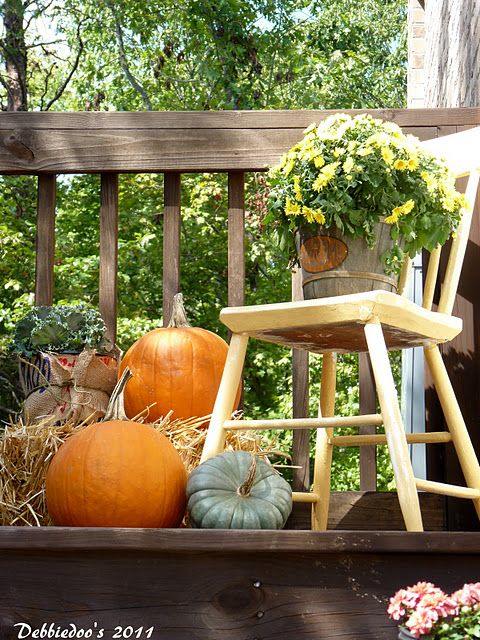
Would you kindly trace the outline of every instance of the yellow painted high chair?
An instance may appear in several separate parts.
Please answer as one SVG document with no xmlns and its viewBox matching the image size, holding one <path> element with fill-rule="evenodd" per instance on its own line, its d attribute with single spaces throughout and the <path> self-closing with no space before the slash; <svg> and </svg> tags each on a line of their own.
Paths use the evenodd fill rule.
<svg viewBox="0 0 480 640">
<path fill-rule="evenodd" d="M 440 246 L 431 253 L 425 282 L 423 308 L 402 296 L 410 264 L 404 264 L 397 293 L 377 291 L 298 302 L 227 308 L 222 310 L 220 318 L 232 333 L 226 364 L 210 423 L 202 456 L 202 462 L 223 451 L 227 430 L 313 428 L 318 429 L 312 491 L 293 493 L 293 500 L 312 503 L 312 530 L 326 530 L 329 505 L 332 452 L 334 446 L 356 446 L 387 443 L 393 468 L 401 511 L 408 531 L 423 531 L 418 490 L 471 499 L 480 518 L 480 467 L 444 364 L 438 345 L 450 341 L 462 331 L 462 319 L 451 316 L 467 244 L 479 179 L 480 161 L 480 127 L 421 143 L 429 151 L 446 160 L 456 177 L 469 176 L 466 192 L 468 206 L 463 210 L 460 224 L 452 243 L 437 312 L 431 310 L 439 266 Z M 319 414 L 316 419 L 230 420 L 241 375 L 249 337 L 323 354 L 323 365 Z M 423 345 L 426 360 L 444 413 L 448 431 L 406 435 L 387 351 Z M 336 353 L 365 352 L 370 354 L 381 414 L 335 418 Z M 466 488 L 415 478 L 410 460 L 408 443 L 450 442 L 454 444 L 466 482 Z M 384 424 L 385 435 L 334 435 L 334 428 Z"/>
</svg>

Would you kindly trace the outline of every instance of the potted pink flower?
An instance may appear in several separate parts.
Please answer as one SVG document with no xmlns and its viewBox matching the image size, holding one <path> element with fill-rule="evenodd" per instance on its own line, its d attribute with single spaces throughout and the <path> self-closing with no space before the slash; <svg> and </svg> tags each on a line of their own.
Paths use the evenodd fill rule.
<svg viewBox="0 0 480 640">
<path fill-rule="evenodd" d="M 398 640 L 418 638 L 425 640 L 464 640 L 480 638 L 480 582 L 465 585 L 459 590 L 449 595 L 433 584 L 428 582 L 418 582 L 416 585 L 399 590 L 389 601 L 388 612 L 390 618 L 400 623 Z"/>
</svg>

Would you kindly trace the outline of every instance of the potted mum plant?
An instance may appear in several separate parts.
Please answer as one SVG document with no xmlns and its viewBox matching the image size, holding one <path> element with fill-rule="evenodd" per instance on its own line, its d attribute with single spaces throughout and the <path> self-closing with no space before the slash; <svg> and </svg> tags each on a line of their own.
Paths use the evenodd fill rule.
<svg viewBox="0 0 480 640">
<path fill-rule="evenodd" d="M 270 191 L 265 226 L 273 230 L 279 247 L 302 266 L 304 297 L 308 299 L 378 289 L 396 291 L 399 272 L 406 256 L 414 257 L 422 248 L 431 250 L 447 241 L 458 225 L 465 197 L 456 191 L 454 178 L 444 163 L 422 149 L 417 138 L 404 134 L 397 125 L 364 114 L 353 117 L 346 114 L 337 114 L 307 128 L 303 138 L 283 156 L 278 166 L 272 168 L 268 176 Z"/>
<path fill-rule="evenodd" d="M 106 336 L 106 327 L 98 311 L 83 304 L 33 307 L 16 325 L 10 351 L 18 357 L 20 384 L 24 397 L 24 414 L 27 421 L 35 421 L 51 415 L 58 420 L 73 419 L 78 422 L 90 418 L 98 418 L 104 415 L 108 400 L 116 382 L 118 366 L 118 351 Z"/>
<path fill-rule="evenodd" d="M 390 618 L 400 623 L 398 640 L 410 640 L 414 638 L 420 638 L 424 640 L 467 640 L 471 638 L 480 638 L 480 583 L 465 584 L 460 590 L 448 595 L 433 584 L 428 582 L 420 582 L 413 586 L 399 590 L 390 600 L 387 612 Z"/>
</svg>

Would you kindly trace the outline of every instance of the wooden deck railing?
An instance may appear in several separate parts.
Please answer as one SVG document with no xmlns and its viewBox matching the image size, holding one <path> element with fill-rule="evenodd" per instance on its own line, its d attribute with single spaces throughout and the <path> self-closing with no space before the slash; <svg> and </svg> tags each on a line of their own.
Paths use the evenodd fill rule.
<svg viewBox="0 0 480 640">
<path fill-rule="evenodd" d="M 0 113 L 0 174 L 38 174 L 38 207 L 35 299 L 38 304 L 51 304 L 54 296 L 53 281 L 55 238 L 55 209 L 56 175 L 66 173 L 100 173 L 101 177 L 99 305 L 111 338 L 116 334 L 118 211 L 118 177 L 120 173 L 149 172 L 164 173 L 163 288 L 163 318 L 168 319 L 172 297 L 180 288 L 180 225 L 181 215 L 180 196 L 181 174 L 185 172 L 228 172 L 228 305 L 244 304 L 245 263 L 244 258 L 244 188 L 245 172 L 264 171 L 277 161 L 281 154 L 299 139 L 307 125 L 324 119 L 331 111 L 267 111 L 261 112 L 53 113 Z M 373 115 L 396 122 L 406 131 L 426 139 L 480 124 L 480 109 L 411 110 L 370 110 Z M 308 353 L 298 352 L 293 354 L 293 417 L 302 417 L 308 414 Z M 294 463 L 299 466 L 294 479 L 294 489 L 307 489 L 309 474 L 308 432 L 294 431 Z M 376 401 L 368 359 L 360 355 L 360 407 L 362 413 L 374 413 Z M 375 446 L 361 448 L 360 461 L 361 490 L 374 490 L 376 486 Z M 301 285 L 295 273 L 292 279 L 293 299 L 301 298 Z M 362 427 L 361 433 L 372 433 L 372 427 Z"/>
</svg>

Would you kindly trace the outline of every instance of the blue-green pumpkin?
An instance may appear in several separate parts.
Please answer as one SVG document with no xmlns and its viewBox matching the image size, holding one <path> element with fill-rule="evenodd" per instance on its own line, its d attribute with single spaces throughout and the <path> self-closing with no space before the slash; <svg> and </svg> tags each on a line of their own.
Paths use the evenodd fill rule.
<svg viewBox="0 0 480 640">
<path fill-rule="evenodd" d="M 282 529 L 292 509 L 292 491 L 290 486 L 271 465 L 261 459 L 246 452 L 236 451 L 223 453 L 206 461 L 191 473 L 187 485 L 188 510 L 192 526 L 199 528 L 232 529 Z"/>
</svg>

